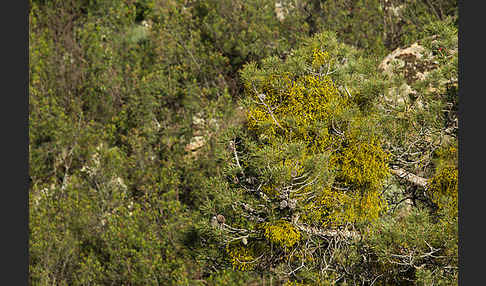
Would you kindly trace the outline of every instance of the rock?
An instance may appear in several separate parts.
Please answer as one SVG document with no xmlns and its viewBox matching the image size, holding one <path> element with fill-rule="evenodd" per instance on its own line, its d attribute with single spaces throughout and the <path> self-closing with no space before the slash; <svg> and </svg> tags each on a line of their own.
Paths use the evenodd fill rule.
<svg viewBox="0 0 486 286">
<path fill-rule="evenodd" d="M 395 74 L 400 73 L 404 76 L 408 85 L 418 80 L 423 80 L 429 71 L 437 67 L 437 65 L 433 60 L 431 53 L 428 53 L 425 48 L 417 43 L 413 43 L 410 47 L 404 48 L 396 48 L 391 54 L 387 55 L 379 65 L 379 69 L 383 71 L 383 73 L 391 77 Z"/>
<path fill-rule="evenodd" d="M 150 20 L 143 20 L 141 23 L 142 26 L 148 29 L 151 29 L 152 27 L 152 21 Z"/>
<path fill-rule="evenodd" d="M 277 1 L 275 2 L 274 11 L 277 18 L 280 22 L 283 22 L 287 16 L 291 14 L 296 8 L 296 7 L 301 6 L 307 2 L 303 1 L 302 2 L 304 3 L 300 3 L 301 1 Z"/>
<path fill-rule="evenodd" d="M 199 136 L 203 135 L 203 132 L 205 128 L 206 122 L 204 118 L 203 119 L 203 114 L 200 112 L 193 116 L 192 121 L 192 127 L 194 131 L 194 133 L 193 131 L 194 136 Z"/>
<path fill-rule="evenodd" d="M 398 48 L 384 58 L 378 67 L 382 72 L 390 78 L 397 76 L 402 76 L 406 80 L 398 86 L 391 87 L 386 92 L 384 96 L 384 101 L 388 106 L 399 107 L 411 108 L 420 110 L 427 107 L 423 99 L 429 94 L 435 94 L 444 92 L 448 86 L 457 84 L 457 78 L 447 79 L 442 79 L 437 82 L 430 84 L 423 90 L 415 90 L 411 87 L 416 83 L 426 79 L 428 75 L 435 71 L 439 68 L 437 59 L 435 54 L 420 44 L 420 42 L 417 42 L 406 48 Z M 457 48 L 453 49 L 448 49 L 444 52 L 448 57 L 452 57 L 458 52 Z M 437 36 L 432 36 L 432 46 L 440 45 L 434 42 Z"/>
<path fill-rule="evenodd" d="M 128 188 L 124 182 L 124 180 L 120 177 L 113 177 L 111 181 L 111 185 L 115 187 L 119 188 L 125 191 L 129 189 Z M 133 206 L 133 203 L 132 204 Z"/>
<path fill-rule="evenodd" d="M 286 13 L 285 9 L 283 7 L 281 2 L 276 2 L 275 5 L 275 10 L 276 16 L 279 21 L 283 21 L 285 19 Z"/>
<path fill-rule="evenodd" d="M 192 136 L 190 143 L 185 146 L 185 151 L 188 152 L 193 152 L 204 146 L 205 142 L 204 136 L 194 136 L 193 138 Z"/>
<path fill-rule="evenodd" d="M 218 130 L 220 126 L 217 120 L 215 119 L 210 119 L 209 122 L 209 127 L 213 129 Z"/>
<path fill-rule="evenodd" d="M 200 112 L 193 116 L 193 120 L 192 121 L 195 128 L 203 128 L 205 124 L 205 119 L 204 121 L 203 114 Z"/>
<path fill-rule="evenodd" d="M 388 12 L 394 17 L 400 17 L 403 10 L 404 10 L 405 6 L 404 4 L 396 6 L 392 6 L 392 5 L 387 7 L 386 10 Z"/>
<path fill-rule="evenodd" d="M 425 79 L 429 72 L 437 68 L 437 63 L 431 53 L 418 43 L 415 43 L 410 46 L 405 48 L 398 48 L 384 58 L 380 64 L 379 69 L 390 78 L 399 75 L 403 76 L 405 80 L 401 85 L 389 88 L 385 95 L 384 101 L 393 106 L 410 106 L 414 105 L 417 108 L 423 108 L 424 105 L 418 92 L 411 87 L 414 83 Z"/>
<path fill-rule="evenodd" d="M 206 143 L 206 139 L 212 136 L 214 132 L 220 128 L 219 123 L 216 119 L 212 119 L 208 120 L 204 119 L 204 115 L 202 111 L 193 116 L 192 120 L 193 136 L 190 141 L 185 147 L 185 152 L 191 152 L 195 155 L 197 155 L 193 153 L 199 149 Z"/>
</svg>

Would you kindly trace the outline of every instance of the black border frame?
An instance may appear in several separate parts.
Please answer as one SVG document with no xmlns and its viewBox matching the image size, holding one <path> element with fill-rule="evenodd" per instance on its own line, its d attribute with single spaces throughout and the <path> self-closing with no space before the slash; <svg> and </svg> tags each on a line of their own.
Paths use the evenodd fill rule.
<svg viewBox="0 0 486 286">
<path fill-rule="evenodd" d="M 484 106 L 477 101 L 481 96 L 481 87 L 479 83 L 484 82 L 483 76 L 480 71 L 482 62 L 478 58 L 483 47 L 477 42 L 482 36 L 481 21 L 476 21 L 484 17 L 484 10 L 479 7 L 482 1 L 470 1 L 458 0 L 459 10 L 459 79 L 459 130 L 458 134 L 459 150 L 459 216 L 458 220 L 459 228 L 459 285 L 482 285 L 475 281 L 480 279 L 483 266 L 481 262 L 478 250 L 478 246 L 484 243 L 481 233 L 483 214 L 477 211 L 485 208 L 483 200 L 476 195 L 482 193 L 478 179 L 485 176 L 480 173 L 482 168 L 478 167 L 484 159 L 476 153 L 480 147 L 484 148 L 483 140 L 478 140 L 484 128 L 480 126 L 482 121 L 478 114 L 484 113 Z"/>
<path fill-rule="evenodd" d="M 30 1 L 7 1 L 3 7 L 3 14 L 1 24 L 3 33 L 2 50 L 3 83 L 7 86 L 3 86 L 3 101 L 1 115 L 1 121 L 4 128 L 2 144 L 3 162 L 4 171 L 2 178 L 6 181 L 2 181 L 4 207 L 1 212 L 3 220 L 2 237 L 2 257 L 3 262 L 1 284 L 8 285 L 28 285 L 28 248 L 29 238 L 28 219 L 29 215 L 28 208 L 29 172 L 28 139 L 28 128 L 29 120 L 28 111 L 29 45 L 29 22 L 28 17 Z"/>
</svg>

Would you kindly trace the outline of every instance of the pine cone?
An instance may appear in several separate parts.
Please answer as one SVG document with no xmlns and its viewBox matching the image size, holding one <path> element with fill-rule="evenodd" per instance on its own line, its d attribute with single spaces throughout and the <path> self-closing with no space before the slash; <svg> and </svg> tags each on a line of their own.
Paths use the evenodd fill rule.
<svg viewBox="0 0 486 286">
<path fill-rule="evenodd" d="M 223 215 L 219 214 L 218 214 L 216 218 L 217 218 L 218 223 L 223 224 L 225 223 L 225 217 Z"/>
</svg>

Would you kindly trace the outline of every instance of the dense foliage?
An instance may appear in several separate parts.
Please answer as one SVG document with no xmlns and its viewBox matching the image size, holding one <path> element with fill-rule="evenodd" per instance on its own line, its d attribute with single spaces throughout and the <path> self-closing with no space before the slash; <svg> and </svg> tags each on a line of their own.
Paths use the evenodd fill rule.
<svg viewBox="0 0 486 286">
<path fill-rule="evenodd" d="M 457 49 L 457 1 L 340 0 L 314 1 L 173 0 L 93 1 L 30 0 L 29 17 L 29 285 L 457 285 L 458 262 Z"/>
</svg>

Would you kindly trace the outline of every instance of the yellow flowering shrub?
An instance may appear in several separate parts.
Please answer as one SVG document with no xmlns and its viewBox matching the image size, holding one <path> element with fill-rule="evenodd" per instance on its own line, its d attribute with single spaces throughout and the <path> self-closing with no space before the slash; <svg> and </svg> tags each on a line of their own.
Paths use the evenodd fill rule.
<svg viewBox="0 0 486 286">
<path fill-rule="evenodd" d="M 314 48 L 313 55 L 312 63 L 312 67 L 315 69 L 319 69 L 320 68 L 326 64 L 330 64 L 330 60 L 331 60 L 329 53 L 325 51 L 319 50 L 321 49 Z"/>
<path fill-rule="evenodd" d="M 283 169 L 285 180 L 269 180 L 260 188 L 269 198 L 276 199 L 280 196 L 279 186 L 300 186 L 293 189 L 288 198 L 300 201 L 301 217 L 307 224 L 334 227 L 349 223 L 374 221 L 386 208 L 386 203 L 380 196 L 380 189 L 389 172 L 388 164 L 389 156 L 381 147 L 381 142 L 373 135 L 362 130 L 364 123 L 374 120 L 362 114 L 347 93 L 341 93 L 333 80 L 329 71 L 334 69 L 330 53 L 314 45 L 299 52 L 298 59 L 292 58 L 283 63 L 276 60 L 269 61 L 266 67 L 259 69 L 254 66 L 246 67 L 253 72 L 244 71 L 245 87 L 250 99 L 247 110 L 248 128 L 258 138 L 266 138 L 265 142 L 259 142 L 279 154 L 287 152 L 282 142 L 298 143 L 304 146 L 300 154 L 289 159 L 271 160 L 272 164 Z M 294 244 L 299 236 L 295 233 L 295 239 L 288 238 L 293 234 L 289 225 L 267 225 L 265 234 L 268 239 L 289 246 Z M 316 166 L 303 167 L 304 162 L 324 153 L 329 158 L 321 162 L 333 174 L 323 176 Z M 319 186 L 302 183 L 311 176 L 324 178 L 318 181 Z M 295 71 L 292 66 L 299 61 L 304 67 Z M 293 180 L 302 175 L 300 181 Z"/>
<path fill-rule="evenodd" d="M 387 165 L 389 157 L 380 146 L 377 141 L 372 139 L 370 142 L 360 142 L 352 139 L 342 153 L 332 157 L 331 162 L 332 165 L 338 165 L 340 168 L 339 179 L 343 180 L 345 184 L 351 184 L 359 187 L 363 186 L 371 190 L 375 190 L 379 188 L 388 174 L 390 173 Z"/>
<path fill-rule="evenodd" d="M 239 245 L 228 245 L 226 249 L 227 253 L 229 254 L 230 260 L 232 264 L 234 269 L 245 271 L 254 269 L 255 265 L 254 263 L 256 258 L 255 257 L 252 250 L 250 248 Z"/>
<path fill-rule="evenodd" d="M 280 221 L 276 223 L 266 223 L 264 226 L 265 231 L 264 235 L 268 240 L 285 248 L 289 248 L 295 245 L 301 239 L 301 235 L 299 231 L 292 226 L 289 222 L 284 221 Z"/>
<path fill-rule="evenodd" d="M 357 194 L 353 192 L 347 192 L 336 190 L 331 190 L 331 188 L 324 188 L 319 196 L 316 200 L 312 200 L 303 207 L 302 219 L 307 222 L 312 223 L 316 223 L 324 227 L 337 227 L 349 223 L 359 223 L 375 221 L 383 211 L 387 210 L 387 204 L 378 191 L 371 191 L 361 194 Z"/>
<path fill-rule="evenodd" d="M 444 210 L 452 217 L 457 217 L 458 213 L 458 174 L 457 161 L 458 159 L 457 144 L 451 144 L 438 149 L 436 152 L 438 158 L 437 167 L 435 174 L 428 182 L 427 190 L 432 200 L 440 209 Z"/>
<path fill-rule="evenodd" d="M 451 217 L 457 217 L 458 213 L 458 169 L 455 167 L 446 167 L 439 171 L 434 177 L 429 180 L 428 189 L 433 201 L 439 206 L 439 208 L 447 210 Z"/>
<path fill-rule="evenodd" d="M 277 135 L 293 140 L 302 140 L 308 144 L 312 151 L 320 151 L 332 141 L 326 129 L 314 130 L 309 128 L 313 123 L 320 122 L 327 124 L 335 117 L 341 116 L 349 104 L 348 99 L 340 95 L 336 87 L 329 76 L 316 74 L 307 74 L 294 79 L 287 72 L 280 75 L 270 75 L 262 80 L 260 91 L 248 86 L 254 103 L 248 111 L 248 125 L 250 130 L 267 135 L 272 139 Z M 315 50 L 312 66 L 321 65 L 328 61 L 329 54 Z"/>
</svg>

